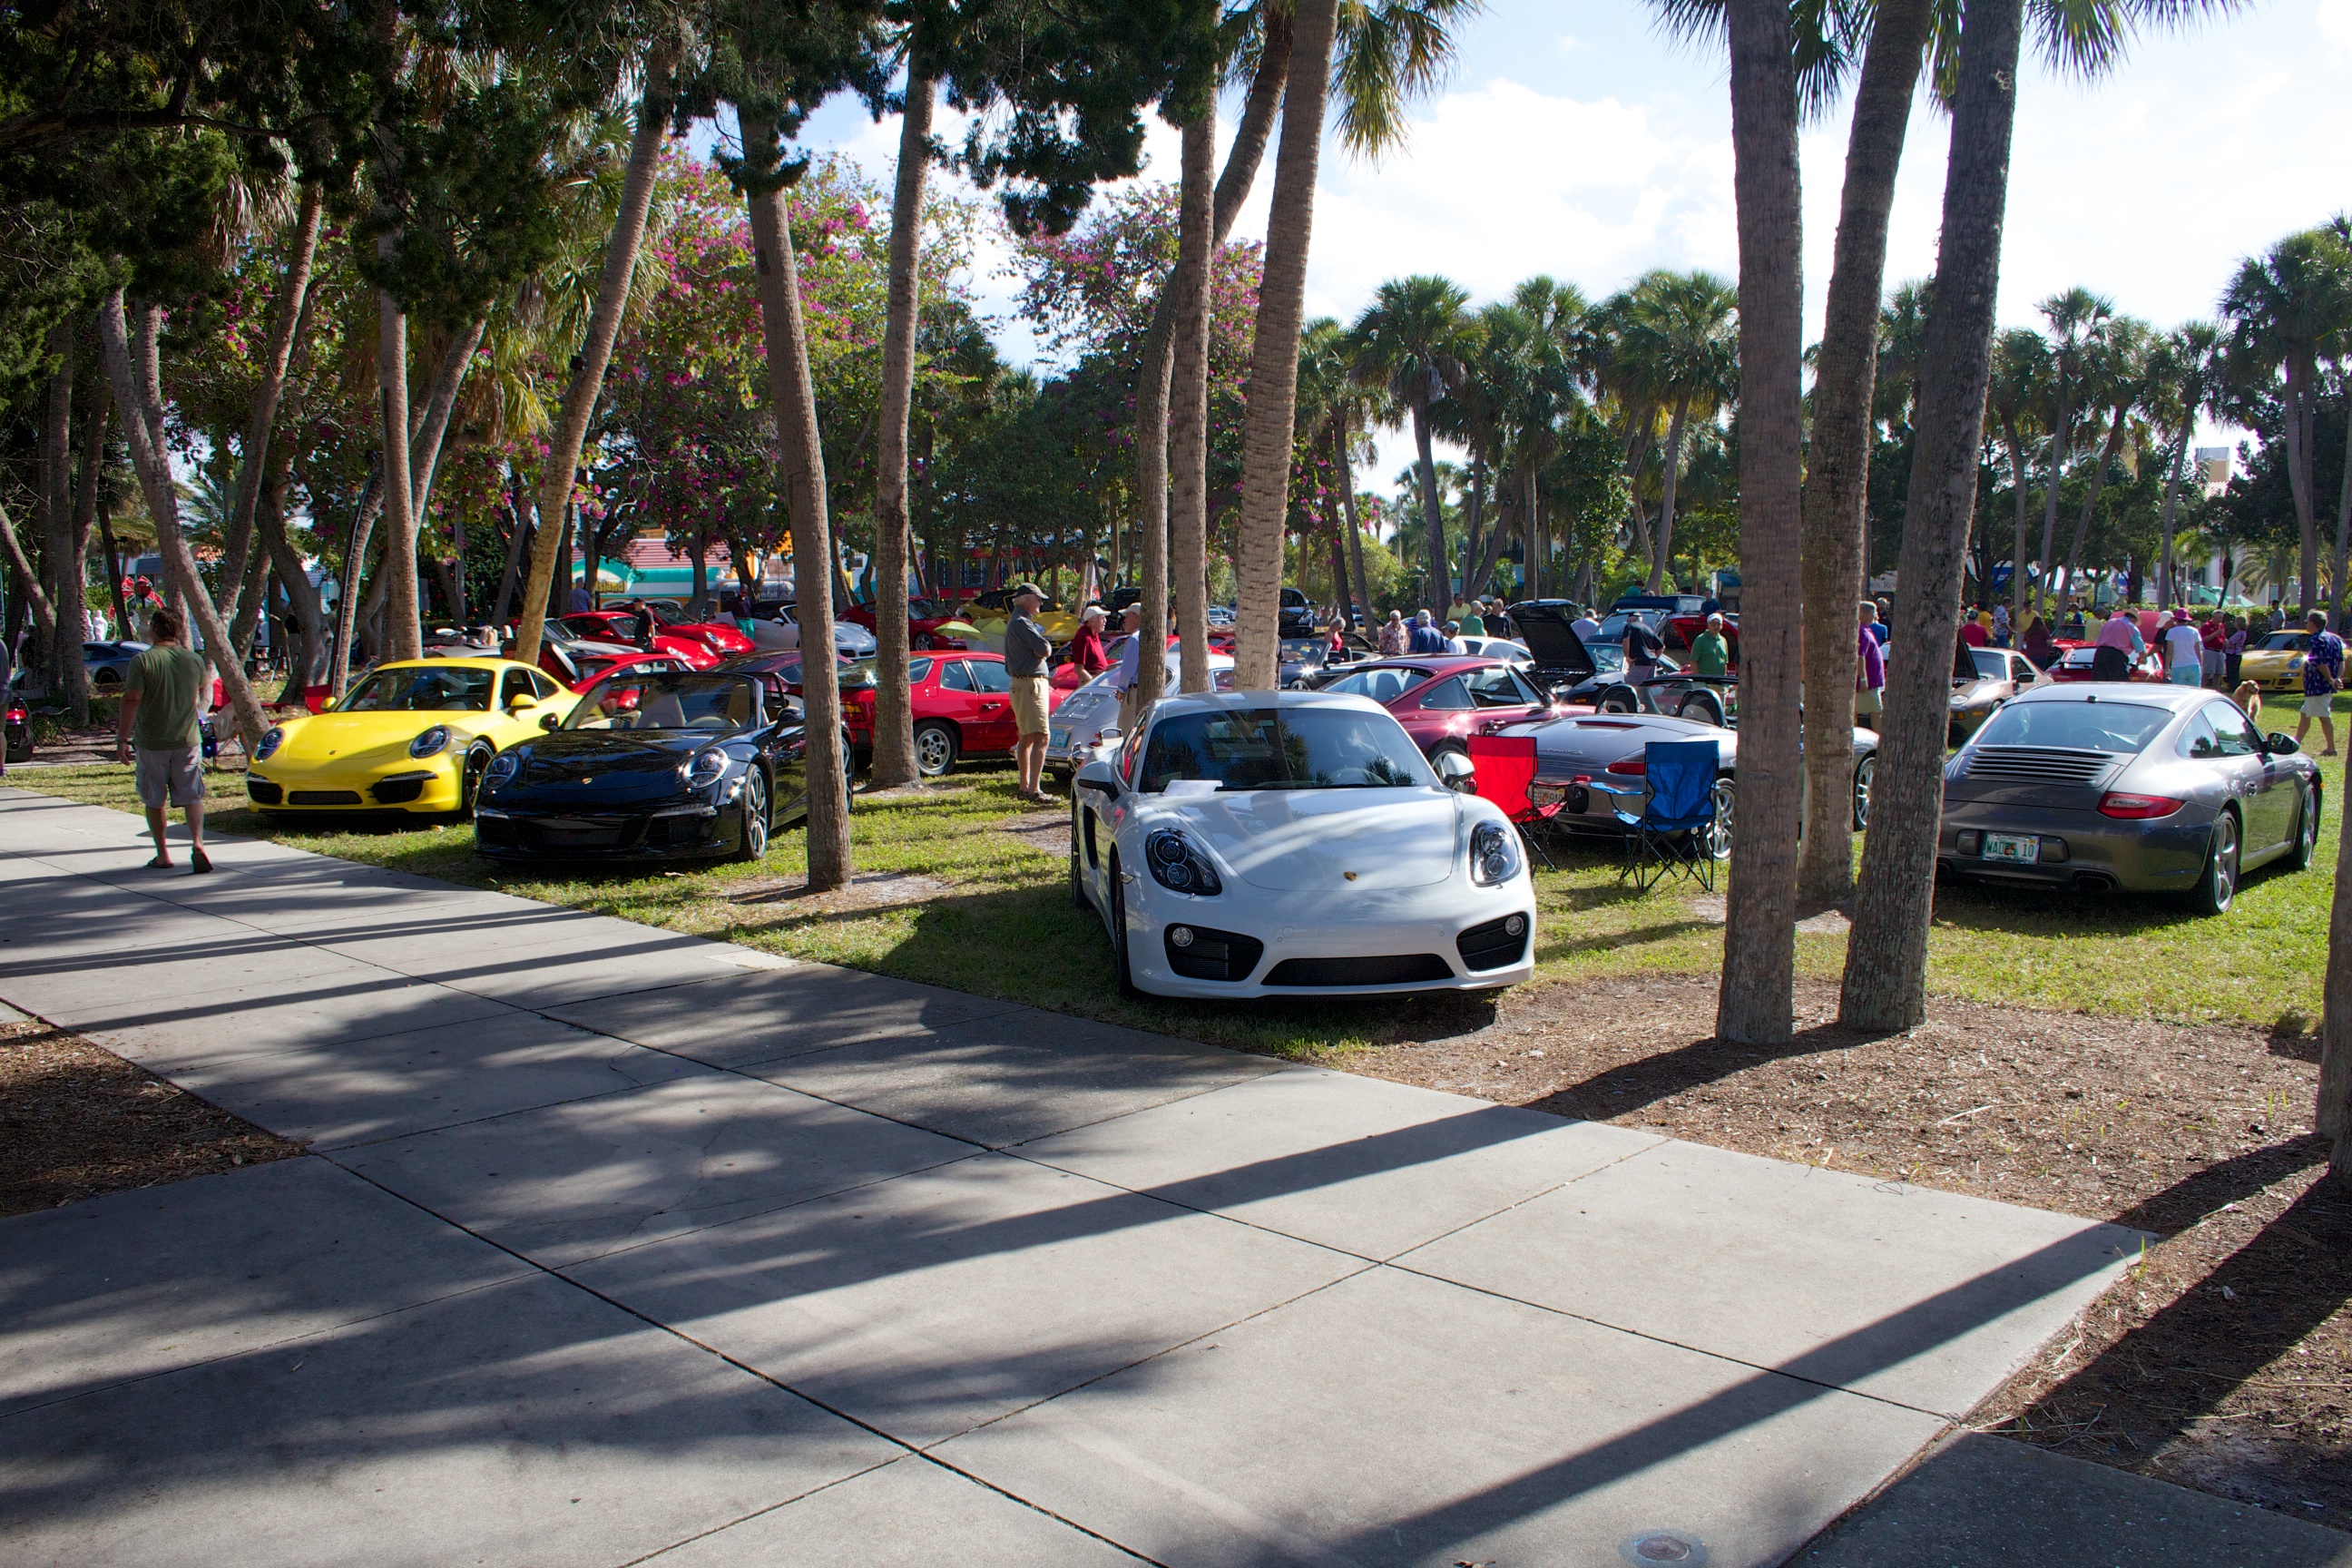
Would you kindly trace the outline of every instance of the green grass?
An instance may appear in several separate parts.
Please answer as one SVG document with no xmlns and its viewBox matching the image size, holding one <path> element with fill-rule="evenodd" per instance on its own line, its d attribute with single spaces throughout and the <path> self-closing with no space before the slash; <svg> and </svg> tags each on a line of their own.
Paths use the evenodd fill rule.
<svg viewBox="0 0 2352 1568">
<path fill-rule="evenodd" d="M 1023 814 L 1008 767 L 980 765 L 922 793 L 859 801 L 852 821 L 856 865 L 866 892 L 900 900 L 882 907 L 797 895 L 806 865 L 799 835 L 780 834 L 763 864 L 670 870 L 612 869 L 552 879 L 477 858 L 467 824 L 272 824 L 245 806 L 241 773 L 214 773 L 211 822 L 220 832 L 268 837 L 327 854 L 764 949 L 1213 1041 L 1296 1056 L 1475 1026 L 1479 1005 L 1451 997 L 1364 1002 L 1121 1003 L 1115 994 L 1109 946 L 1097 920 L 1072 906 L 1060 846 L 1008 830 Z M 2042 894 L 1951 886 L 1940 890 L 1930 949 L 1930 990 L 1976 1000 L 2168 1020 L 2306 1027 L 2318 1017 L 2344 771 L 2329 759 L 2326 817 L 2312 869 L 2253 873 L 2230 916 L 2201 920 L 2168 897 Z M 1618 884 L 1614 853 L 1597 846 L 1567 849 L 1556 872 L 1538 868 L 1539 980 L 1573 982 L 1638 973 L 1706 973 L 1719 967 L 1722 934 L 1683 885 L 1638 893 Z M 8 784 L 134 812 L 129 769 L 82 767 L 12 771 Z M 1843 960 L 1843 936 L 1800 933 L 1799 972 L 1834 982 Z M 922 881 L 890 889 L 893 875 Z"/>
</svg>

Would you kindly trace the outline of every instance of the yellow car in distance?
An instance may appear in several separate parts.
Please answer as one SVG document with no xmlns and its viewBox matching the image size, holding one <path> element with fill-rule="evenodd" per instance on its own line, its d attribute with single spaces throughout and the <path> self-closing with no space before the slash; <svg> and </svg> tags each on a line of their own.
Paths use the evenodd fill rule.
<svg viewBox="0 0 2352 1568">
<path fill-rule="evenodd" d="M 2305 654 L 2309 638 L 2308 631 L 2279 630 L 2269 633 L 2244 647 L 2241 660 L 2240 680 L 2253 682 L 2263 692 L 2302 692 Z"/>
<path fill-rule="evenodd" d="M 481 777 L 497 752 L 543 731 L 542 719 L 563 719 L 577 697 L 535 668 L 503 658 L 403 660 L 379 666 L 358 679 L 332 709 L 271 728 L 257 748 L 247 778 L 251 804 L 267 813 L 382 810 L 423 814 L 470 812 Z"/>
</svg>

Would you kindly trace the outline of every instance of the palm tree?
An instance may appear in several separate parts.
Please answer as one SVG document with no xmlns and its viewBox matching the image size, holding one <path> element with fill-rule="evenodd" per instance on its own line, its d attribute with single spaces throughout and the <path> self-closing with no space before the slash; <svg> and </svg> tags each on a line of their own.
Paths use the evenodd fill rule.
<svg viewBox="0 0 2352 1568">
<path fill-rule="evenodd" d="M 1841 994 L 1841 1020 L 1850 1026 L 1888 1030 L 1913 1027 L 1924 1018 L 1926 970 L 1948 716 L 1947 649 L 1956 642 L 1965 555 L 1975 512 L 2023 16 L 2023 0 L 1973 0 L 1967 9 L 1958 58 L 1935 294 L 1925 343 L 1894 629 L 1897 644 L 1921 652 L 1891 667 L 1871 807 Z"/>
<path fill-rule="evenodd" d="M 1292 47 L 1249 374 L 1236 551 L 1239 599 L 1235 684 L 1246 689 L 1271 689 L 1276 683 L 1278 614 L 1306 272 L 1339 0 L 1298 0 L 1294 14 Z"/>
<path fill-rule="evenodd" d="M 1437 490 L 1431 412 L 1433 405 L 1464 382 L 1466 373 L 1464 357 L 1471 346 L 1466 292 L 1449 279 L 1428 274 L 1385 281 L 1353 327 L 1355 376 L 1360 381 L 1386 388 L 1410 419 L 1415 444 L 1417 474 L 1429 550 L 1428 605 L 1433 615 L 1442 615 L 1450 599 L 1451 568 Z"/>
<path fill-rule="evenodd" d="M 1993 349 L 1987 409 L 2000 429 L 2011 479 L 2014 520 L 2011 593 L 2011 622 L 2022 631 L 2027 592 L 2028 530 L 2028 470 L 2031 445 L 2040 433 L 2034 410 L 2044 401 L 2050 361 L 2042 334 L 2022 328 L 2003 331 Z"/>
<path fill-rule="evenodd" d="M 2113 301 L 2078 287 L 2043 300 L 2036 308 L 2049 323 L 2050 349 L 2053 373 L 2053 399 L 2048 425 L 2053 434 L 2048 467 L 2041 555 L 2042 575 L 2036 595 L 2036 608 L 2042 606 L 2054 574 L 2059 488 L 2070 462 L 2074 437 L 2074 423 L 2080 405 L 2084 358 L 2095 347 L 2114 310 Z M 2074 592 L 2071 578 L 2064 583 L 2067 594 Z"/>
<path fill-rule="evenodd" d="M 1676 492 L 1685 431 L 1691 417 L 1711 420 L 1736 393 L 1738 383 L 1738 295 L 1732 283 L 1712 273 L 1655 270 L 1631 288 L 1618 324 L 1616 356 L 1622 378 L 1639 384 L 1648 400 L 1665 412 L 1667 424 L 1660 505 L 1648 575 L 1649 593 L 1661 593 L 1671 555 Z"/>
<path fill-rule="evenodd" d="M 2221 312 L 2231 323 L 2231 354 L 2242 380 L 2267 384 L 2273 374 L 2281 376 L 2282 421 L 2291 492 L 2301 536 L 2300 609 L 2307 616 L 2315 599 L 2317 571 L 2317 537 L 2314 476 L 2314 416 L 2318 388 L 2317 360 L 2341 353 L 2346 332 L 2352 330 L 2352 248 L 2332 229 L 2321 228 L 2289 236 L 2261 257 L 2244 260 L 2221 299 Z"/>
<path fill-rule="evenodd" d="M 2085 363 L 2082 387 L 2086 405 L 2095 392 L 2103 406 L 2105 431 L 2069 551 L 2065 570 L 2070 591 L 2101 493 L 2137 425 L 2133 416 L 2146 395 L 2147 357 L 2154 331 L 2137 318 L 2119 317 L 2107 321 Z"/>
<path fill-rule="evenodd" d="M 910 637 L 908 584 L 908 437 L 916 354 L 921 203 L 931 154 L 929 138 L 935 89 L 932 79 L 913 56 L 911 36 L 891 218 L 887 274 L 887 300 L 877 426 L 877 468 L 875 507 L 877 595 L 876 713 L 869 767 L 876 788 L 918 783 L 909 683 Z"/>
<path fill-rule="evenodd" d="M 2173 434 L 2173 457 L 2168 471 L 2162 508 L 2158 601 L 2161 604 L 2176 603 L 2179 597 L 2175 567 L 2175 521 L 2177 501 L 2199 418 L 2208 406 L 2220 373 L 2221 333 L 2212 322 L 2199 321 L 2184 323 L 2152 345 L 2147 358 L 2146 407 L 2158 429 Z M 2338 583 L 2344 569 L 2342 547 L 2339 543 L 2336 566 Z"/>
</svg>

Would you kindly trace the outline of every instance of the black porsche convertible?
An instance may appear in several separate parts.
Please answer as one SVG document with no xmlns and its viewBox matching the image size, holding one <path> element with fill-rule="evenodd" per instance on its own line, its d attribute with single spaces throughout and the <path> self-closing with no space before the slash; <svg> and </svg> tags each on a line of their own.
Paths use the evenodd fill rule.
<svg viewBox="0 0 2352 1568">
<path fill-rule="evenodd" d="M 623 672 L 588 688 L 567 721 L 546 720 L 551 732 L 501 752 L 488 765 L 476 811 L 477 851 L 499 858 L 761 858 L 772 830 L 804 819 L 807 806 L 803 719 L 799 706 L 772 678 L 730 671 Z"/>
</svg>

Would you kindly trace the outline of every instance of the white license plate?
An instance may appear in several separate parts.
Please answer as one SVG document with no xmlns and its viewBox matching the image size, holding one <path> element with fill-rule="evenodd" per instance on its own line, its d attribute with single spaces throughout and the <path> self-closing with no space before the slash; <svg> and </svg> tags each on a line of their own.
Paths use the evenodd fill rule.
<svg viewBox="0 0 2352 1568">
<path fill-rule="evenodd" d="M 1983 838 L 1981 856 L 1984 859 L 2027 863 L 2038 861 L 2040 844 L 2039 837 L 1988 834 Z"/>
<path fill-rule="evenodd" d="M 1538 806 L 1558 805 L 1565 802 L 1567 792 L 1563 786 L 1530 785 L 1527 792 L 1530 804 Z"/>
<path fill-rule="evenodd" d="M 1051 730 L 1049 737 L 1049 746 L 1053 748 L 1067 748 L 1071 733 L 1066 728 L 1055 727 Z"/>
</svg>

